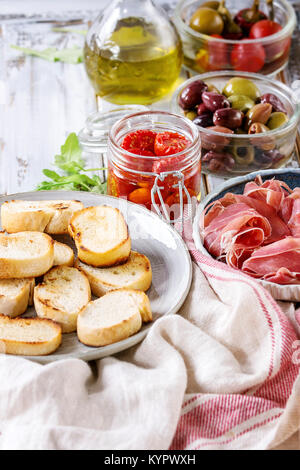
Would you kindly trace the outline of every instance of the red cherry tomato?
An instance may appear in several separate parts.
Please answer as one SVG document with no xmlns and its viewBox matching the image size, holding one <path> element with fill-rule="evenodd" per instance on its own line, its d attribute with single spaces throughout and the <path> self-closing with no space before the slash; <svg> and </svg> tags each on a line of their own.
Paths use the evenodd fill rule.
<svg viewBox="0 0 300 470">
<path fill-rule="evenodd" d="M 243 43 L 243 39 L 239 44 L 235 45 L 232 51 L 231 56 L 231 63 L 234 69 L 238 71 L 255 72 L 261 70 L 265 63 L 266 58 L 266 54 L 265 50 L 263 46 L 259 44 L 255 44 Z"/>
<path fill-rule="evenodd" d="M 281 25 L 273 21 L 267 20 L 263 20 L 253 25 L 250 31 L 250 39 L 257 39 L 270 36 L 278 32 L 282 29 Z M 265 45 L 266 57 L 268 62 L 272 62 L 278 59 L 282 56 L 288 53 L 290 46 L 291 40 L 292 39 L 288 38 L 286 39 L 270 43 Z"/>
<path fill-rule="evenodd" d="M 159 174 L 165 172 L 172 171 L 176 171 L 180 169 L 181 163 L 181 159 L 177 157 L 172 157 L 174 158 L 165 159 L 161 159 L 153 163 L 152 171 Z"/>
<path fill-rule="evenodd" d="M 220 70 L 226 69 L 228 67 L 229 63 L 228 50 L 227 46 L 224 42 L 220 43 L 216 41 L 208 41 L 208 62 L 207 69 L 211 71 Z M 216 38 L 223 39 L 222 35 L 214 34 L 210 37 Z"/>
<path fill-rule="evenodd" d="M 180 202 L 179 192 L 178 191 L 174 193 L 170 194 L 166 200 L 166 204 L 170 207 L 175 204 L 179 204 Z M 192 189 L 191 188 L 187 188 L 188 191 L 191 197 L 197 197 L 197 196 L 196 192 Z M 187 202 L 187 197 L 184 191 L 183 196 L 183 203 L 186 204 Z"/>
<path fill-rule="evenodd" d="M 131 192 L 128 197 L 129 201 L 139 204 L 148 205 L 152 204 L 151 203 L 151 190 L 147 188 L 138 188 Z"/>
<path fill-rule="evenodd" d="M 154 144 L 156 133 L 150 130 L 145 130 L 141 129 L 143 130 L 138 130 L 127 134 L 122 143 L 121 147 L 126 150 L 132 152 L 132 149 L 138 149 L 140 150 L 154 152 Z"/>
<path fill-rule="evenodd" d="M 119 193 L 117 181 L 113 174 L 111 170 L 108 174 L 108 193 L 113 196 L 115 197 L 119 197 L 120 193 Z"/>
<path fill-rule="evenodd" d="M 171 132 L 165 132 L 161 133 L 157 133 L 154 144 L 154 151 L 157 156 L 167 156 L 175 154 L 180 152 L 184 150 L 191 145 L 191 142 L 184 136 L 180 134 Z"/>
<path fill-rule="evenodd" d="M 126 160 L 128 160 L 129 166 L 129 168 L 134 169 L 140 171 L 144 173 L 146 172 L 147 173 L 152 171 L 152 166 L 153 162 L 152 159 L 142 159 L 144 158 L 139 159 L 134 157 L 127 157 Z M 142 157 L 152 156 L 156 156 L 155 155 L 152 151 L 147 150 L 143 150 L 136 148 L 131 148 L 129 151 L 134 154 L 139 155 Z"/>
<path fill-rule="evenodd" d="M 144 156 L 155 156 L 155 155 L 152 151 L 148 150 L 141 149 L 137 148 L 132 148 L 128 151 L 137 155 Z"/>
<path fill-rule="evenodd" d="M 259 21 L 252 26 L 250 30 L 249 37 L 251 39 L 257 39 L 265 37 L 272 35 L 283 29 L 282 28 L 281 25 L 276 22 L 269 20 L 266 19 L 264 20 Z"/>
</svg>

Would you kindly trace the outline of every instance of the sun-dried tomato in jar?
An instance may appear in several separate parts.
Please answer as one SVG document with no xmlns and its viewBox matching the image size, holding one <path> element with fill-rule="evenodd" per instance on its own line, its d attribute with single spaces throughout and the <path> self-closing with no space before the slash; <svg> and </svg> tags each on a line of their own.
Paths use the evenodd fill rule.
<svg viewBox="0 0 300 470">
<path fill-rule="evenodd" d="M 125 198 L 131 202 L 144 205 L 148 209 L 159 208 L 163 214 L 165 207 L 172 221 L 180 215 L 180 204 L 191 203 L 191 199 L 200 197 L 201 164 L 200 159 L 200 137 L 196 126 L 184 117 L 166 112 L 152 111 L 146 111 L 127 116 L 115 123 L 110 132 L 108 144 L 108 194 L 117 197 Z"/>
</svg>

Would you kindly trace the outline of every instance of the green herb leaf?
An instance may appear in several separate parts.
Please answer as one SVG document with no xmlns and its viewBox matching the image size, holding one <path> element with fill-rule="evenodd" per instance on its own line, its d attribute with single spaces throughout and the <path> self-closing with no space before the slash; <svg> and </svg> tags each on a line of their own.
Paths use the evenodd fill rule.
<svg viewBox="0 0 300 470">
<path fill-rule="evenodd" d="M 37 190 L 67 190 L 86 191 L 104 194 L 106 193 L 106 183 L 102 182 L 100 178 L 96 173 L 91 176 L 89 176 L 84 173 L 91 171 L 101 171 L 106 169 L 102 168 L 84 169 L 85 163 L 82 157 L 82 152 L 76 133 L 71 133 L 67 138 L 65 144 L 61 146 L 61 154 L 55 156 L 55 165 L 66 173 L 61 175 L 55 171 L 47 169 L 43 169 L 43 174 L 51 180 L 42 182 L 37 186 Z"/>
<path fill-rule="evenodd" d="M 61 146 L 61 154 L 55 156 L 55 162 L 56 166 L 70 174 L 75 173 L 79 170 L 83 170 L 84 164 L 82 157 L 82 152 L 76 133 L 71 133 L 67 138 L 65 144 Z"/>
<path fill-rule="evenodd" d="M 27 55 L 35 56 L 49 61 L 55 62 L 59 61 L 72 64 L 77 64 L 83 62 L 83 49 L 78 46 L 74 46 L 70 48 L 59 49 L 52 47 L 47 48 L 43 50 L 38 50 L 30 48 L 26 48 L 14 45 L 11 45 L 11 48 L 15 49 L 22 52 Z"/>
</svg>

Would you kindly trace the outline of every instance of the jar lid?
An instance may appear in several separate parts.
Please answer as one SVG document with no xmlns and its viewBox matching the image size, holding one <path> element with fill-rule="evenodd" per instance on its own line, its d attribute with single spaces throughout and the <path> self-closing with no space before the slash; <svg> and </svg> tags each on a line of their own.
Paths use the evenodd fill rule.
<svg viewBox="0 0 300 470">
<path fill-rule="evenodd" d="M 106 151 L 109 131 L 113 124 L 122 118 L 135 112 L 148 110 L 147 106 L 139 105 L 131 105 L 118 108 L 115 108 L 108 112 L 103 113 L 99 112 L 94 112 L 87 118 L 85 127 L 78 134 L 79 141 L 84 151 L 97 153 Z"/>
</svg>

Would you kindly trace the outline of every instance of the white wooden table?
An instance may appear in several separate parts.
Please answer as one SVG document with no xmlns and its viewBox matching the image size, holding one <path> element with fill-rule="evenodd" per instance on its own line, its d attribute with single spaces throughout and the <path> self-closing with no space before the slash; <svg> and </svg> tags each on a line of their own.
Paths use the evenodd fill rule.
<svg viewBox="0 0 300 470">
<path fill-rule="evenodd" d="M 37 184 L 44 179 L 42 172 L 43 168 L 50 168 L 54 158 L 70 132 L 78 132 L 83 126 L 88 115 L 97 109 L 103 109 L 108 106 L 103 101 L 97 102 L 92 88 L 86 75 L 83 64 L 75 65 L 48 62 L 34 57 L 24 56 L 19 52 L 11 48 L 11 44 L 27 47 L 69 47 L 75 44 L 79 45 L 83 43 L 83 36 L 71 33 L 52 32 L 54 26 L 72 26 L 72 28 L 87 29 L 89 21 L 95 17 L 100 7 L 105 6 L 108 0 L 32 0 L 0 0 L 0 193 L 11 193 L 27 191 L 35 189 Z M 299 51 L 299 34 L 294 42 L 291 62 L 285 77 L 287 81 L 300 79 Z M 210 190 L 223 181 L 219 178 L 205 178 L 204 189 Z M 167 10 L 174 7 L 177 0 L 158 0 Z M 155 104 L 156 108 L 167 108 L 168 102 Z M 298 28 L 300 21 L 300 4 L 297 8 L 299 21 Z M 98 161 L 90 163 L 97 165 Z"/>
</svg>

